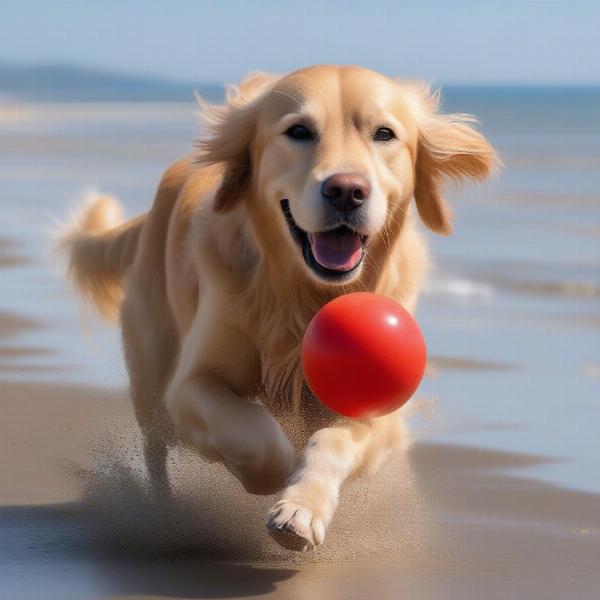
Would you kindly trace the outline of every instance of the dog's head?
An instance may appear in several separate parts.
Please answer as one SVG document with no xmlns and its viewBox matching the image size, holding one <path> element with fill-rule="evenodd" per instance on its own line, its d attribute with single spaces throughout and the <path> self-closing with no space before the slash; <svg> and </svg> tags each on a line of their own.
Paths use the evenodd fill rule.
<svg viewBox="0 0 600 600">
<path fill-rule="evenodd" d="M 244 201 L 251 216 L 257 238 L 283 261 L 287 253 L 314 279 L 324 284 L 349 283 L 360 277 L 365 257 L 377 243 L 391 246 L 390 231 L 396 235 L 413 196 L 423 223 L 438 233 L 451 232 L 451 210 L 439 190 L 444 177 L 484 179 L 497 164 L 493 147 L 469 125 L 470 119 L 463 115 L 439 115 L 437 98 L 425 85 L 395 81 L 375 72 L 359 67 L 315 66 L 281 77 L 258 74 L 250 77 L 229 93 L 225 106 L 203 106 L 209 135 L 201 143 L 200 161 L 206 164 L 222 163 L 225 171 L 213 202 L 215 212 L 229 211 Z"/>
</svg>

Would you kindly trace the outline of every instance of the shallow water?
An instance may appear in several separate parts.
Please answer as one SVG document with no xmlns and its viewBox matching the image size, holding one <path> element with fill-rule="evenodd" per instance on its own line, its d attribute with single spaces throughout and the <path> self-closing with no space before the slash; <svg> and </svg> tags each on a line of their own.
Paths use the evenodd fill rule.
<svg viewBox="0 0 600 600">
<path fill-rule="evenodd" d="M 465 590 L 492 582 L 484 597 L 500 597 L 503 569 L 517 573 L 506 597 L 523 597 L 528 570 L 508 555 L 510 546 L 530 544 L 539 557 L 532 569 L 544 569 L 539 552 L 572 553 L 581 561 L 556 570 L 567 582 L 591 583 L 586 562 L 598 556 L 599 507 L 600 463 L 597 432 L 600 427 L 600 124 L 598 94 L 556 92 L 521 96 L 472 91 L 451 92 L 447 107 L 480 115 L 484 130 L 501 153 L 505 166 L 495 183 L 450 193 L 456 214 L 456 233 L 450 238 L 429 236 L 436 265 L 416 313 L 427 339 L 433 366 L 418 395 L 428 400 L 410 421 L 415 443 L 409 463 L 415 476 L 410 504 L 424 511 L 410 520 L 398 522 L 399 506 L 373 508 L 414 537 L 403 568 L 402 589 L 418 598 L 464 597 Z M 131 215 L 148 208 L 162 171 L 175 159 L 189 151 L 197 128 L 192 104 L 56 104 L 32 105 L 9 116 L 0 109 L 0 284 L 0 387 L 40 383 L 46 386 L 22 396 L 37 401 L 32 416 L 54 401 L 65 385 L 84 384 L 118 391 L 127 385 L 117 331 L 105 327 L 90 313 L 84 317 L 84 334 L 75 301 L 50 254 L 49 234 L 86 188 L 93 187 L 118 195 Z M 257 596 L 278 587 L 290 597 L 348 597 L 351 589 L 364 595 L 373 581 L 401 585 L 389 572 L 380 580 L 378 568 L 394 560 L 369 566 L 358 580 L 325 554 L 309 567 L 283 563 L 260 572 L 247 565 L 224 567 L 188 558 L 166 562 L 129 553 L 120 559 L 90 551 L 89 544 L 100 540 L 84 503 L 66 478 L 54 496 L 25 483 L 20 493 L 15 475 L 14 494 L 2 498 L 6 508 L 0 508 L 1 564 L 10 598 L 60 597 L 159 594 L 175 597 Z M 364 490 L 359 485 L 346 493 L 356 502 L 365 493 L 372 503 L 383 491 L 381 478 Z M 13 429 L 27 440 L 27 418 L 15 408 Z M 95 442 L 103 423 L 100 411 L 87 441 Z M 332 534 L 331 549 L 345 546 L 341 531 Z M 354 513 L 342 510 L 336 524 L 342 529 Z M 422 532 L 431 526 L 443 532 L 434 542 Z M 557 582 L 545 597 L 567 597 Z M 460 565 L 448 557 L 463 552 Z M 71 578 L 67 587 L 60 574 L 65 570 Z M 488 563 L 477 553 L 483 549 L 491 557 Z M 86 427 L 83 413 L 74 427 Z M 398 546 L 391 545 L 392 555 L 403 555 Z M 563 507 L 543 512 L 543 504 Z M 47 453 L 57 463 L 60 451 Z M 125 487 L 126 497 L 135 497 L 131 487 Z M 36 470 L 35 452 L 28 468 Z M 9 474 L 5 495 L 14 483 Z M 528 510 L 509 508 L 521 502 Z M 405 476 L 392 476 L 399 485 Z"/>
</svg>

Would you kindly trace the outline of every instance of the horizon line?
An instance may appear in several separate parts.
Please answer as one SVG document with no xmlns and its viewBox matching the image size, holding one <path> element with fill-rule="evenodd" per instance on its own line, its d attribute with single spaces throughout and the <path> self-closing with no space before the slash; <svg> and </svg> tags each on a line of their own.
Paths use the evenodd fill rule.
<svg viewBox="0 0 600 600">
<path fill-rule="evenodd" d="M 6 67 L 19 69 L 68 69 L 84 71 L 95 74 L 129 79 L 134 81 L 172 85 L 183 85 L 192 87 L 200 85 L 205 86 L 225 86 L 233 83 L 230 79 L 194 80 L 187 78 L 174 78 L 157 73 L 121 69 L 117 67 L 110 67 L 70 61 L 9 61 L 0 59 L 0 67 Z M 483 88 L 559 88 L 600 88 L 600 81 L 527 81 L 502 79 L 494 80 L 463 80 L 459 79 L 449 80 L 432 80 L 425 77 L 420 78 L 407 76 L 406 79 L 421 79 L 434 88 L 444 86 Z M 262 70 L 261 69 L 247 71 L 249 73 Z"/>
</svg>

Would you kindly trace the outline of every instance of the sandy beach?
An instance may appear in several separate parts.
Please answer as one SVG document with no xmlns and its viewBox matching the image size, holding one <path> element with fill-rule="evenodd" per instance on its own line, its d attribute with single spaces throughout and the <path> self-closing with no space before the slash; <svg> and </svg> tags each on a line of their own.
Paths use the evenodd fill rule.
<svg viewBox="0 0 600 600">
<path fill-rule="evenodd" d="M 598 280 L 600 205 L 595 189 L 595 162 L 579 162 L 575 142 L 563 139 L 563 162 L 521 161 L 522 145 L 504 127 L 506 115 L 493 113 L 493 105 L 464 107 L 480 115 L 507 163 L 500 185 L 453 195 L 458 227 L 452 239 L 430 238 L 437 264 L 416 315 L 426 333 L 430 355 L 428 376 L 407 414 L 411 436 L 409 448 L 372 479 L 349 482 L 325 545 L 312 553 L 292 555 L 278 548 L 265 533 L 264 519 L 274 498 L 249 497 L 222 467 L 206 464 L 185 449 L 174 450 L 168 462 L 175 498 L 159 504 L 148 495 L 137 430 L 129 402 L 117 331 L 80 312 L 49 252 L 49 232 L 85 187 L 96 186 L 119 195 L 132 215 L 146 207 L 164 166 L 189 149 L 196 128 L 191 105 L 107 107 L 54 105 L 23 108 L 0 148 L 0 285 L 0 599 L 13 600 L 113 598 L 244 598 L 271 597 L 306 599 L 409 598 L 416 600 L 596 599 L 600 586 L 600 456 L 598 452 L 599 405 Z M 549 184 L 545 172 L 562 171 Z M 518 194 L 531 197 L 531 202 L 517 203 Z M 580 183 L 572 190 L 567 183 L 576 177 Z M 591 156 L 600 157 L 600 147 L 593 146 Z"/>
<path fill-rule="evenodd" d="M 349 484 L 326 546 L 312 554 L 290 556 L 280 550 L 264 532 L 263 520 L 272 498 L 248 498 L 238 484 L 220 468 L 207 466 L 186 452 L 177 452 L 171 462 L 171 476 L 176 488 L 175 500 L 158 507 L 147 493 L 135 427 L 126 394 L 85 387 L 18 383 L 3 386 L 3 411 L 0 452 L 4 485 L 0 493 L 1 590 L 3 598 L 206 598 L 271 596 L 285 598 L 454 598 L 593 598 L 600 584 L 600 495 L 566 489 L 519 475 L 519 470 L 553 460 L 547 457 L 435 443 L 417 443 L 372 480 Z"/>
</svg>

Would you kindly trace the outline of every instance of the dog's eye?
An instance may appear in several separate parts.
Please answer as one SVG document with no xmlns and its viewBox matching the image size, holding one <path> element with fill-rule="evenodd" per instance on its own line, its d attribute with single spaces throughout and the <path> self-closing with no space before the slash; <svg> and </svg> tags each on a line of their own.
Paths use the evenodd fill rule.
<svg viewBox="0 0 600 600">
<path fill-rule="evenodd" d="M 288 130 L 285 131 L 285 135 L 292 139 L 299 140 L 311 140 L 315 138 L 315 134 L 311 130 L 305 126 L 300 124 L 292 125 Z"/>
<path fill-rule="evenodd" d="M 377 130 L 373 136 L 373 141 L 386 142 L 391 140 L 396 137 L 392 129 L 386 127 L 382 127 L 377 129 Z"/>
</svg>

